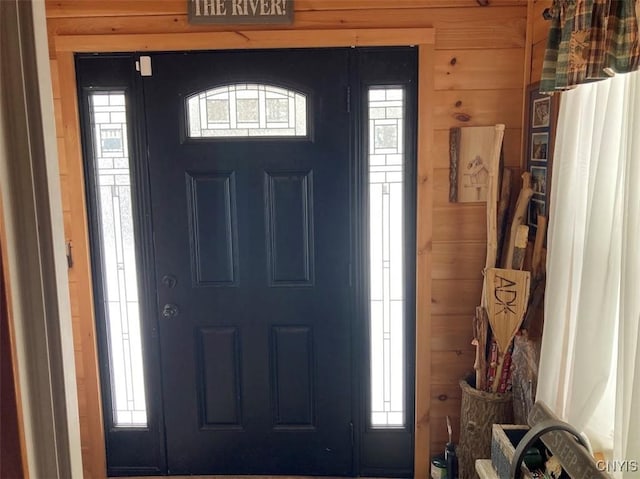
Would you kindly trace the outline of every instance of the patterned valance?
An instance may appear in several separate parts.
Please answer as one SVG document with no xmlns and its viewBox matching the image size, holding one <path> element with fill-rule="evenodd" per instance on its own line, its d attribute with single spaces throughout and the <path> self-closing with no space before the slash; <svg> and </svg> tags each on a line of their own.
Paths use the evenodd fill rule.
<svg viewBox="0 0 640 479">
<path fill-rule="evenodd" d="M 554 0 L 551 10 L 552 19 L 545 55 L 541 80 L 540 91 L 549 92 L 568 89 L 582 83 L 604 79 L 618 73 L 624 73 L 638 70 L 640 61 L 640 48 L 638 28 L 638 13 L 640 9 L 640 0 Z"/>
</svg>

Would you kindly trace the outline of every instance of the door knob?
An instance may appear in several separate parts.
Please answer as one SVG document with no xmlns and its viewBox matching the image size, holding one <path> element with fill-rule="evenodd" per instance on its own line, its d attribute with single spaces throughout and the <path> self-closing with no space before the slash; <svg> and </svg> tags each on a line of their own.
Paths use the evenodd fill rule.
<svg viewBox="0 0 640 479">
<path fill-rule="evenodd" d="M 167 319 L 171 319 L 177 317 L 179 313 L 179 311 L 176 305 L 174 304 L 165 304 L 162 311 L 162 316 Z"/>
</svg>

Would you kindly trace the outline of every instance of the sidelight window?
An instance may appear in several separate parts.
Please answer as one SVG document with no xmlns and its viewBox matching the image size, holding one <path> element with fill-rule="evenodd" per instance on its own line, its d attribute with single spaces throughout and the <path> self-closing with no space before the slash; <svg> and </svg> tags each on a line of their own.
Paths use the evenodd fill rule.
<svg viewBox="0 0 640 479">
<path fill-rule="evenodd" d="M 403 183 L 405 163 L 404 125 L 405 97 L 403 88 L 394 87 L 371 87 L 368 92 L 368 145 L 370 277 L 370 335 L 371 401 L 370 422 L 372 427 L 403 427 L 405 423 L 405 355 L 404 332 L 405 326 L 404 221 L 405 200 Z"/>
<path fill-rule="evenodd" d="M 189 138 L 226 137 L 307 137 L 307 105 L 306 96 L 298 92 L 264 84 L 232 84 L 197 93 L 187 98 L 187 130 Z"/>
<path fill-rule="evenodd" d="M 121 427 L 146 427 L 148 423 L 145 394 L 140 325 L 140 308 L 137 275 L 128 141 L 127 132 L 125 95 L 123 91 L 94 92 L 89 96 L 90 116 L 92 129 L 99 219 L 99 238 L 101 246 L 101 268 L 103 285 L 103 299 L 108 339 L 110 376 L 114 425 Z"/>
</svg>

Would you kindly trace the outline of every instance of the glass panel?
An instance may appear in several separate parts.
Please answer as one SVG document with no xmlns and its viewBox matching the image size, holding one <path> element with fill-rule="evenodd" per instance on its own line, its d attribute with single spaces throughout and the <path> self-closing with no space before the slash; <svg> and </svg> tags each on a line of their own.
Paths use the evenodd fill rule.
<svg viewBox="0 0 640 479">
<path fill-rule="evenodd" d="M 122 427 L 147 427 L 147 416 L 142 355 L 139 306 L 132 201 L 127 133 L 125 96 L 123 92 L 100 92 L 90 94 L 90 111 L 94 144 L 99 207 L 100 236 L 102 247 L 102 265 L 110 366 L 114 425 Z"/>
<path fill-rule="evenodd" d="M 268 85 L 246 84 L 235 84 L 216 88 L 195 94 L 187 99 L 188 121 L 188 136 L 192 138 L 221 137 L 260 137 L 307 136 L 307 107 L 306 96 L 296 92 Z"/>
<path fill-rule="evenodd" d="M 369 114 L 369 138 L 368 167 L 369 171 L 370 279 L 371 405 L 371 426 L 381 428 L 403 427 L 405 423 L 404 330 L 405 289 L 404 284 L 404 215 L 403 177 L 404 173 L 404 90 L 400 88 L 374 87 L 369 90 L 368 106 Z"/>
</svg>

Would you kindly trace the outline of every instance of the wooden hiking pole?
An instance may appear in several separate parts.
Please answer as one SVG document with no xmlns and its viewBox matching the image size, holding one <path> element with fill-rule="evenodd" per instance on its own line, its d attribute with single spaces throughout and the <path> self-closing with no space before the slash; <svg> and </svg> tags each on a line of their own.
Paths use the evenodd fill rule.
<svg viewBox="0 0 640 479">
<path fill-rule="evenodd" d="M 489 170 L 486 209 L 487 231 L 487 250 L 485 267 L 485 271 L 489 268 L 493 268 L 496 266 L 497 246 L 498 237 L 497 236 L 497 213 L 498 191 L 498 171 L 500 155 L 504 134 L 505 125 L 498 123 L 495 127 L 494 143 L 492 151 L 492 155 L 489 162 Z"/>
<path fill-rule="evenodd" d="M 474 369 L 476 373 L 476 389 L 485 391 L 486 387 L 487 363 L 486 352 L 486 348 L 488 332 L 488 319 L 486 309 L 482 306 L 477 306 L 473 323 L 474 331 L 474 338 L 472 342 L 476 347 L 476 353 L 474 365 Z"/>
<path fill-rule="evenodd" d="M 486 207 L 487 238 L 486 259 L 483 274 L 490 268 L 496 267 L 497 247 L 497 210 L 498 192 L 497 171 L 499 163 L 501 147 L 504 135 L 505 124 L 496 124 L 495 128 L 494 143 L 490 160 L 489 161 L 489 167 Z M 481 302 L 482 306 L 486 306 L 486 299 L 485 295 L 486 289 L 486 281 L 484 281 Z"/>
<path fill-rule="evenodd" d="M 487 247 L 484 275 L 489 268 L 495 267 L 497 252 L 497 213 L 498 191 L 498 171 L 505 126 L 504 124 L 496 124 L 495 128 L 494 141 L 490 158 L 488 163 L 489 167 L 487 189 L 486 211 L 487 231 Z M 476 373 L 476 388 L 484 391 L 486 378 L 486 347 L 488 331 L 488 322 L 486 313 L 485 282 L 483 282 L 483 290 L 481 300 L 481 306 L 477 308 L 474 320 L 474 338 L 472 342 L 476 347 L 476 360 L 474 366 Z"/>
<path fill-rule="evenodd" d="M 510 205 L 512 173 L 510 169 L 504 168 L 502 172 L 501 189 L 497 213 L 497 241 L 498 245 L 497 258 L 502 258 L 502 251 L 505 247 L 504 240 L 507 230 L 505 226 L 508 210 Z"/>
<path fill-rule="evenodd" d="M 502 265 L 504 269 L 512 269 L 512 261 L 518 227 L 524 223 L 525 217 L 530 200 L 533 194 L 533 190 L 531 186 L 531 174 L 525 171 L 522 175 L 523 185 L 518 197 L 509 234 L 508 246 L 503 253 L 503 258 Z"/>
<path fill-rule="evenodd" d="M 524 262 L 528 242 L 529 230 L 529 226 L 525 225 L 519 225 L 517 228 L 515 240 L 514 249 L 511 261 L 512 263 L 511 265 L 512 269 L 522 270 Z"/>
<path fill-rule="evenodd" d="M 539 280 L 542 276 L 542 251 L 547 229 L 547 217 L 538 214 L 537 221 L 537 230 L 534 245 L 532 260 L 532 275 L 535 280 Z"/>
</svg>

